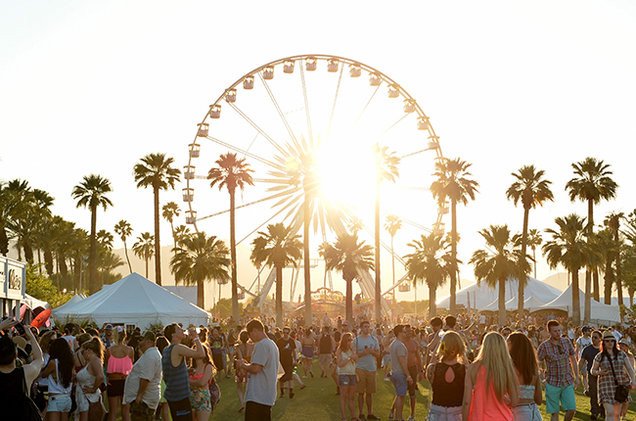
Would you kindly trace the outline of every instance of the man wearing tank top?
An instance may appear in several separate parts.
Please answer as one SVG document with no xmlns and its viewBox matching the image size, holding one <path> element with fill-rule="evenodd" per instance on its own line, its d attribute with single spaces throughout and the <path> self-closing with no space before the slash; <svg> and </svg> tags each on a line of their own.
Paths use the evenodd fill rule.
<svg viewBox="0 0 636 421">
<path fill-rule="evenodd" d="M 162 367 L 164 379 L 166 386 L 164 395 L 168 403 L 173 421 L 189 421 L 193 420 L 190 399 L 190 392 L 188 372 L 185 362 L 185 358 L 205 358 L 205 350 L 200 341 L 199 337 L 195 335 L 193 341 L 195 348 L 191 348 L 187 347 L 181 343 L 185 337 L 183 328 L 175 323 L 165 327 L 164 332 L 164 336 L 170 341 L 170 345 L 163 350 L 162 361 Z"/>
</svg>

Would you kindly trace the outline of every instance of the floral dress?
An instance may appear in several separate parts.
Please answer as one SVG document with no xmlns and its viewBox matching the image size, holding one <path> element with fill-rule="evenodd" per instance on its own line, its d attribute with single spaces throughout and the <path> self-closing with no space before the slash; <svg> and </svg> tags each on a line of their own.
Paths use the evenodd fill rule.
<svg viewBox="0 0 636 421">
<path fill-rule="evenodd" d="M 599 370 L 608 374 L 598 374 L 598 402 L 601 404 L 605 403 L 614 404 L 615 402 L 614 398 L 616 386 L 609 359 L 609 355 L 605 356 L 605 353 L 598 353 L 595 358 L 594 361 L 599 364 Z M 630 385 L 630 379 L 625 367 L 628 358 L 624 352 L 619 351 L 615 357 L 617 358 L 612 358 L 612 363 L 618 384 L 623 385 Z"/>
<path fill-rule="evenodd" d="M 194 411 L 203 412 L 205 411 L 210 412 L 212 411 L 211 397 L 209 387 L 208 385 L 204 386 L 191 386 L 191 394 L 190 398 L 191 406 Z M 203 377 L 204 373 L 193 373 L 189 376 L 191 380 L 199 380 Z"/>
</svg>

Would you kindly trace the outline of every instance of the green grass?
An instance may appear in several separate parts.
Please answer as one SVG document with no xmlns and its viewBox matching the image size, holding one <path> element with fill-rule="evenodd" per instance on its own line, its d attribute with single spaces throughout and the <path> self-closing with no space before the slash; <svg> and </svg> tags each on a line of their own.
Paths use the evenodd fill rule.
<svg viewBox="0 0 636 421">
<path fill-rule="evenodd" d="M 287 397 L 278 399 L 273 409 L 273 419 L 284 421 L 298 420 L 325 421 L 340 421 L 339 397 L 335 395 L 335 384 L 331 378 L 316 378 L 303 379 L 307 387 L 303 390 L 295 389 L 295 397 L 291 400 Z M 219 382 L 222 390 L 222 399 L 212 416 L 212 420 L 240 420 L 244 417 L 238 411 L 239 405 L 235 382 L 231 379 L 220 378 Z M 390 382 L 383 381 L 380 373 L 378 373 L 377 390 L 374 400 L 374 413 L 386 421 L 392 401 L 394 390 Z M 418 388 L 416 410 L 416 420 L 422 420 L 426 419 L 428 405 L 430 401 L 430 390 L 427 383 L 420 383 Z M 577 410 L 574 420 L 589 420 L 589 398 L 581 394 L 577 394 Z M 632 403 L 627 419 L 636 420 L 636 404 Z M 314 374 L 319 376 L 320 370 L 317 363 L 313 367 Z M 541 410 L 545 420 L 549 420 L 545 413 L 545 405 L 541 405 Z M 406 418 L 408 414 L 408 398 L 404 413 Z"/>
</svg>

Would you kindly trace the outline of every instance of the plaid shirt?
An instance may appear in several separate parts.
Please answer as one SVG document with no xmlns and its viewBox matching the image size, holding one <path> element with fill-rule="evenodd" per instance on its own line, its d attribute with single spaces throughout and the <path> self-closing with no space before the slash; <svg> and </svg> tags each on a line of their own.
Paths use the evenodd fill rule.
<svg viewBox="0 0 636 421">
<path fill-rule="evenodd" d="M 546 365 L 546 382 L 551 385 L 557 387 L 565 387 L 574 383 L 574 380 L 569 357 L 575 355 L 575 351 L 571 341 L 567 338 L 560 338 L 559 343 L 553 344 L 549 339 L 541 343 L 538 349 L 538 357 L 539 361 L 545 361 Z"/>
</svg>

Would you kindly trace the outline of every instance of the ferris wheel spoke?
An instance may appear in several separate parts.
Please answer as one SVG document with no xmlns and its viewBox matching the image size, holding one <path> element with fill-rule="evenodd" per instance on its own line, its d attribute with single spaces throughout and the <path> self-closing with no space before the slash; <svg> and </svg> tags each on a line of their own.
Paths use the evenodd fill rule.
<svg viewBox="0 0 636 421">
<path fill-rule="evenodd" d="M 235 206 L 236 210 L 244 208 L 261 203 L 271 200 L 273 200 L 277 198 L 287 194 L 287 192 L 281 192 L 257 200 L 246 203 L 241 205 Z M 201 221 L 230 212 L 230 208 L 225 210 L 221 211 L 211 214 L 197 218 L 197 221 Z"/>
<path fill-rule="evenodd" d="M 330 115 L 327 132 L 328 136 L 330 136 L 334 117 L 338 98 L 341 84 L 342 77 L 345 65 L 341 65 L 343 66 L 340 66 L 340 70 L 333 102 Z"/>
<path fill-rule="evenodd" d="M 360 123 L 362 117 L 365 113 L 374 98 L 379 90 L 381 85 L 378 85 L 372 93 L 365 105 L 358 115 L 356 119 L 356 125 Z"/>
<path fill-rule="evenodd" d="M 305 79 L 304 66 L 300 65 L 300 75 L 304 101 L 306 118 L 307 127 L 308 131 L 308 135 L 310 139 L 312 146 L 314 141 L 313 136 L 313 132 L 310 112 L 309 108 L 309 104 L 307 94 L 306 83 Z"/>
<path fill-rule="evenodd" d="M 237 246 L 256 232 L 266 224 L 283 212 L 284 208 L 275 213 L 270 217 L 258 226 L 236 243 Z"/>
<path fill-rule="evenodd" d="M 408 115 L 406 113 L 402 115 L 402 116 L 389 126 L 377 136 L 376 140 L 379 141 L 384 138 L 385 138 L 388 133 L 402 122 Z"/>
<path fill-rule="evenodd" d="M 431 150 L 431 148 L 424 148 L 426 149 L 421 149 L 413 152 L 407 153 L 403 155 L 400 156 L 400 159 L 402 159 L 414 156 L 427 151 Z"/>
<path fill-rule="evenodd" d="M 268 166 L 276 169 L 283 170 L 281 166 L 272 161 L 266 159 L 258 155 L 248 151 L 240 148 L 232 144 L 223 141 L 217 138 L 208 135 L 206 138 L 211 141 L 236 152 L 256 160 Z"/>
<path fill-rule="evenodd" d="M 267 81 L 263 78 L 261 73 L 257 73 L 270 98 L 270 99 L 277 111 L 282 121 L 285 126 L 292 141 L 297 145 L 298 143 L 297 139 L 285 115 L 282 110 Z"/>
<path fill-rule="evenodd" d="M 248 116 L 237 106 L 233 103 L 230 103 L 230 106 L 247 122 L 262 135 L 267 139 L 270 144 L 276 148 L 279 152 L 284 154 L 285 152 L 283 148 L 266 132 Z"/>
</svg>

